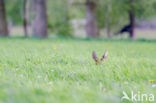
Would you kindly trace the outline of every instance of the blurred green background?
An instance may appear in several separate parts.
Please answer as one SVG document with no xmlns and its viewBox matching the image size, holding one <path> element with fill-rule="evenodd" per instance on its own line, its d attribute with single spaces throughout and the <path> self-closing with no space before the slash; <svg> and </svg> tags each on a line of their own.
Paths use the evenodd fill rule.
<svg viewBox="0 0 156 103">
<path fill-rule="evenodd" d="M 97 26 L 99 33 L 98 37 L 107 38 L 111 33 L 111 37 L 118 38 L 125 38 L 128 36 L 126 35 L 121 35 L 123 36 L 117 35 L 117 33 L 122 27 L 130 23 L 129 16 L 129 11 L 130 11 L 132 7 L 130 6 L 133 5 L 133 11 L 135 15 L 135 24 L 136 38 L 152 39 L 156 39 L 156 17 L 155 19 L 156 13 L 156 1 L 154 0 L 121 0 L 70 0 L 46 0 L 47 26 L 48 32 L 48 36 L 56 36 L 61 35 L 65 36 L 82 37 L 87 37 L 89 34 L 86 33 L 86 22 L 88 18 L 86 16 L 87 12 L 87 1 L 92 2 L 96 5 L 93 12 L 95 14 L 95 18 L 97 23 Z M 24 36 L 23 27 L 22 28 L 24 15 L 23 9 L 25 6 L 24 4 L 25 0 L 5 0 L 6 14 L 7 15 L 8 27 L 10 32 L 10 36 Z M 35 2 L 38 0 L 27 0 L 29 4 L 28 7 L 28 22 L 27 27 L 28 25 L 29 36 L 33 35 L 32 34 L 32 22 L 34 21 L 35 13 L 33 12 L 34 6 L 33 2 Z M 131 4 L 130 1 L 134 2 Z"/>
</svg>

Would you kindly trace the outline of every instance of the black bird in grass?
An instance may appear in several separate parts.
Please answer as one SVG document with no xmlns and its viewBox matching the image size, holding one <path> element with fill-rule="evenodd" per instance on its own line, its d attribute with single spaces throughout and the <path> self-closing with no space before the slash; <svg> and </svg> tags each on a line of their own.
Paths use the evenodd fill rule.
<svg viewBox="0 0 156 103">
<path fill-rule="evenodd" d="M 120 30 L 119 34 L 122 34 L 126 32 L 129 33 L 133 30 L 132 29 L 131 25 L 127 25 L 125 26 Z"/>
</svg>

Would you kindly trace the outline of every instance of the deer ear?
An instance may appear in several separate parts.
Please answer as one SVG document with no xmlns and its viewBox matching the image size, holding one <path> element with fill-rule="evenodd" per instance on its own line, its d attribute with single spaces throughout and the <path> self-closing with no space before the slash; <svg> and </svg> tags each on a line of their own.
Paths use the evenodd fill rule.
<svg viewBox="0 0 156 103">
<path fill-rule="evenodd" d="M 105 60 L 106 58 L 107 60 L 108 53 L 107 49 L 104 54 L 100 60 L 101 61 Z"/>
<path fill-rule="evenodd" d="M 97 55 L 95 51 L 92 52 L 92 56 L 93 60 L 97 63 L 96 64 L 98 63 L 98 59 Z"/>
</svg>

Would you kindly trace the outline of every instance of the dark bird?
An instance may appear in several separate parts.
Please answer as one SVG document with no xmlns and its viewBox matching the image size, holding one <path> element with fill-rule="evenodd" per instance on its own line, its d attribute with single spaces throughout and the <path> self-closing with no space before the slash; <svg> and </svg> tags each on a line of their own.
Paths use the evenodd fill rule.
<svg viewBox="0 0 156 103">
<path fill-rule="evenodd" d="M 130 33 L 132 29 L 131 25 L 127 25 L 125 26 L 121 29 L 119 33 L 122 34 L 126 32 Z"/>
</svg>

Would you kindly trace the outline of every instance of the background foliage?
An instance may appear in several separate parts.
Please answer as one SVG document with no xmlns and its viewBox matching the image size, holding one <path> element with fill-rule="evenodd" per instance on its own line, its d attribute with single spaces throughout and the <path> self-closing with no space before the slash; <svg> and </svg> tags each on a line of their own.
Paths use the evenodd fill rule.
<svg viewBox="0 0 156 103">
<path fill-rule="evenodd" d="M 76 19 L 81 19 L 85 18 L 85 4 L 86 0 L 47 0 L 48 25 L 49 31 L 50 32 L 57 34 L 66 35 L 70 35 L 70 37 L 73 33 L 73 29 L 71 24 L 71 20 Z M 100 29 L 107 28 L 111 28 L 111 31 L 115 32 L 124 25 L 128 24 L 129 23 L 128 16 L 128 12 L 130 8 L 129 0 L 91 0 L 95 2 L 97 6 L 96 11 L 96 15 L 98 23 L 98 25 Z M 154 0 L 134 0 L 133 7 L 134 5 L 136 17 L 137 20 L 144 19 L 150 19 L 156 16 L 156 1 Z M 8 17 L 9 22 L 13 22 L 14 25 L 21 25 L 24 23 L 22 22 L 23 16 L 22 12 L 23 4 L 22 6 L 23 0 L 6 0 L 7 17 Z M 30 25 L 33 16 L 31 15 L 32 5 L 32 0 L 30 0 L 30 12 L 29 16 L 30 16 L 29 23 Z"/>
</svg>

